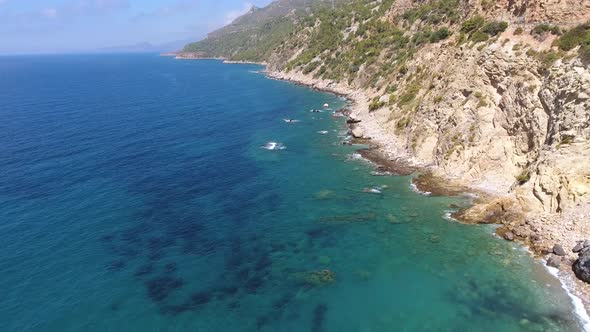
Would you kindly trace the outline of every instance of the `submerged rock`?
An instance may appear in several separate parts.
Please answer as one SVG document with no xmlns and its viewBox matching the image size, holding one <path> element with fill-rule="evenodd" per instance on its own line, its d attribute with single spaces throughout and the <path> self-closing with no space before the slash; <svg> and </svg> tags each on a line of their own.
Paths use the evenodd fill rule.
<svg viewBox="0 0 590 332">
<path fill-rule="evenodd" d="M 314 199 L 319 200 L 325 200 L 329 199 L 334 198 L 335 194 L 333 191 L 329 190 L 322 190 L 314 194 Z"/>
<path fill-rule="evenodd" d="M 321 223 L 334 224 L 339 224 L 357 222 L 364 222 L 373 221 L 377 218 L 375 213 L 368 213 L 364 214 L 352 214 L 348 215 L 330 216 L 321 217 L 316 220 Z"/>
<path fill-rule="evenodd" d="M 301 281 L 312 286 L 323 286 L 331 283 L 335 281 L 335 274 L 333 271 L 326 269 L 316 271 L 311 271 L 300 273 L 296 273 L 295 276 L 296 279 Z"/>
<path fill-rule="evenodd" d="M 561 258 L 555 255 L 551 255 L 548 259 L 547 262 L 547 266 L 558 268 L 559 268 L 561 262 Z"/>
</svg>

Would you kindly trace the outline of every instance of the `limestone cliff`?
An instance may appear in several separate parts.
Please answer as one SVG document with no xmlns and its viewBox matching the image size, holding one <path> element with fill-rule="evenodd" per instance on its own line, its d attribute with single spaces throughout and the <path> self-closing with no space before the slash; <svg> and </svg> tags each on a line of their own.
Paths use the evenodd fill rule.
<svg viewBox="0 0 590 332">
<path fill-rule="evenodd" d="M 351 95 L 358 102 L 351 115 L 359 120 L 357 132 L 371 137 L 391 153 L 431 167 L 440 175 L 503 197 L 500 205 L 530 216 L 558 214 L 590 200 L 590 23 L 590 0 L 414 0 L 338 1 L 335 7 L 318 0 L 283 17 L 289 21 L 289 29 L 276 36 L 256 39 L 267 47 L 263 59 L 276 77 L 294 80 Z M 233 57 L 232 49 L 215 42 L 225 37 L 217 35 L 204 43 L 211 56 Z M 242 59 L 253 52 L 243 45 L 237 58 Z M 191 47 L 200 50 L 199 42 Z"/>
</svg>

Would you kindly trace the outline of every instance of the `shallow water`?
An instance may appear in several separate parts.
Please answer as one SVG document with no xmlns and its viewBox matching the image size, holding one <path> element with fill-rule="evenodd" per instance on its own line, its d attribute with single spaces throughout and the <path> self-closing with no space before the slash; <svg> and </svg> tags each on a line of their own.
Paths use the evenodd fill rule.
<svg viewBox="0 0 590 332">
<path fill-rule="evenodd" d="M 345 104 L 336 97 L 263 77 L 256 65 L 224 65 L 216 61 L 176 61 L 151 55 L 0 57 L 0 234 L 0 321 L 6 331 L 499 331 L 567 331 L 580 329 L 569 300 L 557 281 L 520 249 L 493 236 L 491 226 L 465 226 L 443 218 L 450 204 L 466 204 L 465 199 L 422 196 L 411 190 L 409 177 L 371 176 L 372 165 L 352 157 L 355 148 L 339 144 L 346 129 L 342 119 L 333 119 L 329 112 L 310 113 L 327 102 L 335 108 Z M 284 149 L 263 149 L 268 142 L 282 143 Z M 363 193 L 364 188 L 378 188 L 383 194 Z M 287 124 L 285 118 L 301 121 Z"/>
</svg>

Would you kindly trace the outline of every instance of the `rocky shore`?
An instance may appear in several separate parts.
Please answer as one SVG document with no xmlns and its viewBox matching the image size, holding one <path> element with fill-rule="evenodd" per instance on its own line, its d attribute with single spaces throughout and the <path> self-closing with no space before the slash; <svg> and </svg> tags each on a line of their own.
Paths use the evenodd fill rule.
<svg viewBox="0 0 590 332">
<path fill-rule="evenodd" d="M 578 257 L 573 250 L 579 242 L 590 238 L 590 203 L 581 203 L 559 214 L 534 211 L 523 211 L 520 203 L 513 193 L 505 192 L 502 188 L 459 179 L 448 174 L 435 165 L 426 163 L 415 156 L 408 153 L 406 148 L 391 135 L 392 128 L 384 128 L 377 114 L 369 112 L 370 96 L 362 90 L 353 89 L 344 84 L 316 78 L 296 72 L 268 71 L 267 76 L 273 79 L 283 80 L 310 87 L 316 90 L 337 94 L 348 99 L 349 103 L 347 115 L 353 121 L 348 121 L 351 132 L 355 138 L 362 138 L 370 141 L 371 149 L 360 152 L 365 158 L 375 163 L 379 168 L 399 174 L 420 173 L 413 181 L 419 190 L 437 195 L 462 195 L 469 194 L 475 198 L 472 206 L 456 213 L 452 216 L 460 222 L 471 223 L 491 223 L 503 225 L 498 229 L 498 235 L 509 241 L 517 241 L 529 247 L 536 258 L 544 258 L 548 265 L 558 269 L 557 275 L 573 295 L 581 299 L 587 311 L 590 311 L 590 284 L 578 279 L 572 269 Z M 590 271 L 590 249 L 588 249 L 588 271 Z M 554 247 L 561 248 L 560 255 L 555 254 Z"/>
</svg>

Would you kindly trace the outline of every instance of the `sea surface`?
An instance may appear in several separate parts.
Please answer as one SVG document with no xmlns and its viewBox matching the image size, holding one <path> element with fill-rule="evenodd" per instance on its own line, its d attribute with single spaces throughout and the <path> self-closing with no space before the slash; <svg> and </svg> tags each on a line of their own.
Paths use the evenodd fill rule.
<svg viewBox="0 0 590 332">
<path fill-rule="evenodd" d="M 467 198 L 432 197 L 413 192 L 410 177 L 372 175 L 373 167 L 354 153 L 359 147 L 341 145 L 347 133 L 344 118 L 333 118 L 330 111 L 318 112 L 328 102 L 333 110 L 345 105 L 345 100 L 299 86 L 266 78 L 257 65 L 227 65 L 217 61 L 178 61 L 153 55 L 49 56 L 0 57 L 0 331 L 535 331 L 573 331 L 581 329 L 570 300 L 557 280 L 521 248 L 493 236 L 494 226 L 466 226 L 444 217 L 453 207 L 468 204 Z M 289 124 L 282 119 L 301 120 Z"/>
</svg>

